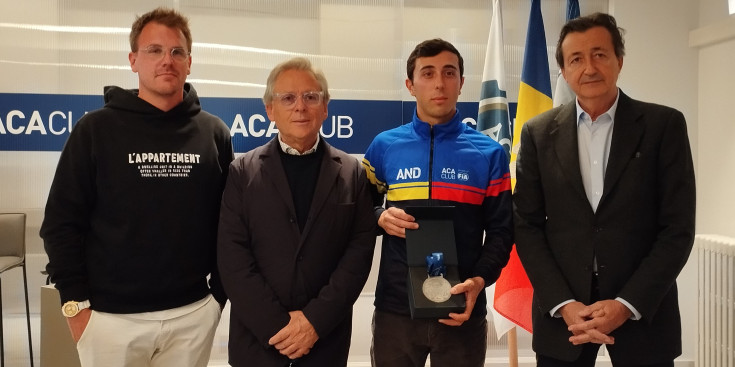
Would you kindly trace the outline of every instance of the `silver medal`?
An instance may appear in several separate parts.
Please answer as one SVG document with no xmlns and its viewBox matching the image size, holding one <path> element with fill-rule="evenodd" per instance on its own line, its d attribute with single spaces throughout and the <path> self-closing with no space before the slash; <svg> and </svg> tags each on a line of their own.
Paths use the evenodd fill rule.
<svg viewBox="0 0 735 367">
<path fill-rule="evenodd" d="M 429 276 L 423 283 L 422 290 L 425 297 L 431 301 L 437 303 L 445 302 L 449 299 L 451 295 L 450 291 L 451 287 L 450 283 L 442 276 Z"/>
</svg>

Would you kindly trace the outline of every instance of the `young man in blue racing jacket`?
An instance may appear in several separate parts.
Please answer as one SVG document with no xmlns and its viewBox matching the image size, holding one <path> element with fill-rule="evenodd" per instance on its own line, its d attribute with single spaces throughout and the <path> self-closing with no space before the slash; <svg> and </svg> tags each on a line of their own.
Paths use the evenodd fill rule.
<svg viewBox="0 0 735 367">
<path fill-rule="evenodd" d="M 427 356 L 431 355 L 432 366 L 484 366 L 487 332 L 485 287 L 494 283 L 508 260 L 512 244 L 512 211 L 509 168 L 506 153 L 497 142 L 465 125 L 457 112 L 456 105 L 464 81 L 462 57 L 453 45 L 441 39 L 432 39 L 417 45 L 408 59 L 406 87 L 416 99 L 417 107 L 411 122 L 379 134 L 368 148 L 363 161 L 374 195 L 375 211 L 379 226 L 384 231 L 373 322 L 372 365 L 380 367 L 404 366 L 424 366 Z M 455 206 L 454 229 L 461 282 L 451 289 L 452 294 L 465 294 L 466 308 L 463 313 L 450 313 L 448 319 L 411 319 L 407 291 L 406 230 L 419 228 L 414 218 L 403 210 L 408 206 L 424 206 L 428 205 Z"/>
</svg>

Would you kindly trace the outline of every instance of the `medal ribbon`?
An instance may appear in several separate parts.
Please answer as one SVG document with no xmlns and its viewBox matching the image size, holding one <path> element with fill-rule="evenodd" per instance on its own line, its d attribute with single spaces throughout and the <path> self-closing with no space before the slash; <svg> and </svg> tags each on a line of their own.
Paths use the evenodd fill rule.
<svg viewBox="0 0 735 367">
<path fill-rule="evenodd" d="M 427 272 L 429 276 L 443 276 L 446 272 L 446 266 L 444 265 L 443 252 L 435 252 L 430 255 L 426 256 Z"/>
</svg>

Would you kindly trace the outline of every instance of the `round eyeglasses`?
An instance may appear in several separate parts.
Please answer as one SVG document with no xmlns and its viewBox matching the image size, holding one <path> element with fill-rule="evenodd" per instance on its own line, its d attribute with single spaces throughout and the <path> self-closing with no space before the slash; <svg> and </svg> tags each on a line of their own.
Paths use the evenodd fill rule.
<svg viewBox="0 0 735 367">
<path fill-rule="evenodd" d="M 150 58 L 156 61 L 161 60 L 167 52 L 162 46 L 155 45 L 151 45 L 146 47 L 139 50 L 146 54 Z M 170 53 L 172 59 L 177 62 L 183 62 L 187 60 L 190 54 L 186 49 L 178 47 L 174 47 L 169 50 L 168 53 Z"/>
</svg>

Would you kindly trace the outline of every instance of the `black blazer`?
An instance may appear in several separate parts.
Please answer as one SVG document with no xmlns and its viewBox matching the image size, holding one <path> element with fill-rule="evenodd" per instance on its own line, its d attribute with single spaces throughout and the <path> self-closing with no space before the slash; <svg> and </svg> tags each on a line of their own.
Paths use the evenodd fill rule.
<svg viewBox="0 0 735 367">
<path fill-rule="evenodd" d="M 550 310 L 565 300 L 574 299 L 586 304 L 590 303 L 593 257 L 597 258 L 601 299 L 623 298 L 643 314 L 640 321 L 629 320 L 611 334 L 616 344 L 607 346 L 613 362 L 650 364 L 673 359 L 681 354 L 681 327 L 675 280 L 688 258 L 693 244 L 695 217 L 695 179 L 685 120 L 679 111 L 663 106 L 632 100 L 621 91 L 616 112 L 603 193 L 597 211 L 593 212 L 585 193 L 579 166 L 576 105 L 572 103 L 555 108 L 534 118 L 523 126 L 516 169 L 517 179 L 514 196 L 515 235 L 518 253 L 534 287 L 533 308 L 533 348 L 537 353 L 557 359 L 571 361 L 579 356 L 582 346 L 574 346 L 567 340 L 571 335 L 563 319 L 549 316 Z"/>
<path fill-rule="evenodd" d="M 300 359 L 299 366 L 346 366 L 352 322 L 352 307 L 363 287 L 370 271 L 375 243 L 376 224 L 364 169 L 354 157 L 332 147 L 322 139 L 319 148 L 325 150 L 310 210 L 303 231 L 299 229 L 291 193 L 278 151 L 278 140 L 274 137 L 270 142 L 243 155 L 232 162 L 221 206 L 218 242 L 218 261 L 222 283 L 231 302 L 229 361 L 232 366 L 285 366 L 289 360 L 268 344 L 268 340 L 289 322 L 289 311 L 302 310 L 317 332 L 319 338 L 309 354 Z"/>
</svg>

